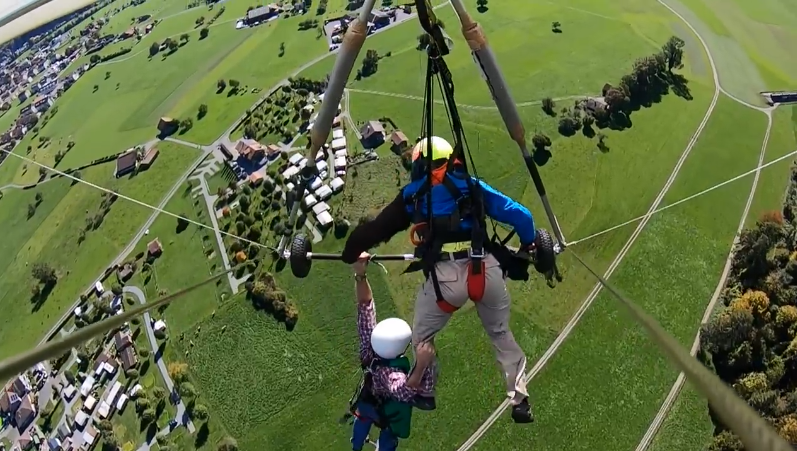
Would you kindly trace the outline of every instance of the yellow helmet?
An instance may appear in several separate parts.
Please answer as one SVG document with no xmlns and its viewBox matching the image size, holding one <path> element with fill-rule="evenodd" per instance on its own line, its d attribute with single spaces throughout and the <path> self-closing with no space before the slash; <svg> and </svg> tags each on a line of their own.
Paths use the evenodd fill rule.
<svg viewBox="0 0 797 451">
<path fill-rule="evenodd" d="M 450 143 L 441 137 L 433 136 L 431 137 L 432 145 L 432 160 L 448 159 L 453 154 L 454 150 Z M 414 147 L 412 153 L 412 160 L 415 161 L 422 156 L 426 157 L 426 150 L 428 138 L 424 137 Z"/>
</svg>

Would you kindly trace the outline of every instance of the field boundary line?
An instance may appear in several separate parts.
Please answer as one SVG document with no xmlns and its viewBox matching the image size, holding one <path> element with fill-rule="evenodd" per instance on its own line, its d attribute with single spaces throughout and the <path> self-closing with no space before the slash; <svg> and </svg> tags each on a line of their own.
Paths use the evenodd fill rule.
<svg viewBox="0 0 797 451">
<path fill-rule="evenodd" d="M 424 101 L 423 97 L 413 95 L 380 91 L 364 90 L 353 88 L 347 88 L 348 91 L 358 94 L 365 94 L 398 98 L 409 100 Z M 497 110 L 497 106 L 461 104 L 457 102 L 457 106 L 461 108 L 483 110 Z M 590 94 L 586 95 L 575 95 L 553 98 L 552 100 L 557 101 L 578 99 L 592 97 L 593 95 Z M 516 107 L 526 107 L 540 105 L 542 104 L 542 100 L 534 100 L 515 104 Z M 443 100 L 434 100 L 435 103 L 440 104 L 444 104 Z"/>
<path fill-rule="evenodd" d="M 647 213 L 608 268 L 603 277 L 608 280 L 614 271 L 622 261 L 644 228 L 654 211 L 659 205 L 675 180 L 686 159 L 694 147 L 707 124 L 717 104 L 721 90 L 716 64 L 708 48 L 704 47 L 711 66 L 714 85 L 714 91 L 712 99 L 706 113 L 683 152 L 672 173 Z M 598 282 L 556 339 L 525 376 L 526 383 L 530 382 L 543 368 L 558 350 L 574 329 L 602 289 L 602 285 Z M 510 399 L 505 399 L 474 433 L 459 447 L 456 451 L 468 451 L 490 428 L 510 405 Z M 679 17 L 683 18 L 661 0 L 656 0 Z"/>
</svg>

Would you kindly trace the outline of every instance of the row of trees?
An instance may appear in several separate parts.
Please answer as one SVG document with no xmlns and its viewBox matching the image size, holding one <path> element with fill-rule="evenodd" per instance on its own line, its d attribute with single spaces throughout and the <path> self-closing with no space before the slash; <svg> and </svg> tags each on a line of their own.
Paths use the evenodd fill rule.
<svg viewBox="0 0 797 451">
<path fill-rule="evenodd" d="M 247 282 L 245 285 L 246 291 L 258 308 L 262 308 L 272 313 L 278 321 L 284 321 L 288 329 L 292 330 L 295 326 L 298 320 L 298 310 L 293 302 L 289 301 L 285 292 L 277 288 L 275 279 L 270 273 L 263 271 L 257 276 L 257 280 L 253 282 Z"/>
<path fill-rule="evenodd" d="M 792 445 L 797 445 L 797 166 L 791 169 L 790 184 L 782 210 L 769 212 L 761 217 L 753 228 L 744 231 L 741 235 L 732 260 L 730 275 L 721 296 L 724 308 L 701 329 L 700 347 L 698 357 L 757 411 Z M 709 407 L 709 412 L 715 425 L 715 437 L 710 447 L 711 451 L 740 451 L 745 449 L 739 439 L 714 414 Z"/>
</svg>

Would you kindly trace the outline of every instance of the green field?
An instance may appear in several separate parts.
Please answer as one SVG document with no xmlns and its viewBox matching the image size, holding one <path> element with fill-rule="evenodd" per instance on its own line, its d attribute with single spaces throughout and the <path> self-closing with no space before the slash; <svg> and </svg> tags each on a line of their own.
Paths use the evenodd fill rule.
<svg viewBox="0 0 797 451">
<path fill-rule="evenodd" d="M 83 184 L 70 185 L 70 180 L 56 179 L 29 190 L 7 189 L 0 201 L 0 219 L 5 235 L 0 266 L 3 270 L 0 279 L 0 308 L 5 312 L 0 321 L 0 356 L 7 356 L 26 348 L 39 341 L 51 326 L 128 243 L 145 220 L 151 214 L 151 210 L 120 199 L 115 202 L 98 228 L 85 232 L 85 240 L 79 244 L 80 232 L 86 229 L 87 219 L 98 213 L 102 192 Z M 152 168 L 133 177 L 113 178 L 114 163 L 95 166 L 82 171 L 82 179 L 150 204 L 157 204 L 173 184 L 199 155 L 196 150 L 169 143 L 162 143 L 160 156 Z M 31 266 L 38 262 L 51 264 L 59 275 L 57 284 L 46 299 L 32 299 L 30 290 L 33 283 Z M 35 204 L 35 196 L 37 192 L 42 194 L 42 201 L 31 218 L 27 219 L 28 204 Z"/>
</svg>

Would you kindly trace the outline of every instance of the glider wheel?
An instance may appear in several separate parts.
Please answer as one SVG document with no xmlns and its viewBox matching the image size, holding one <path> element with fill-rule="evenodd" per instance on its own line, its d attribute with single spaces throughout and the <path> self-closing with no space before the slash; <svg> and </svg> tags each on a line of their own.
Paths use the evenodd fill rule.
<svg viewBox="0 0 797 451">
<path fill-rule="evenodd" d="M 311 269 L 312 263 L 307 254 L 312 252 L 312 243 L 304 234 L 299 234 L 294 237 L 291 245 L 289 261 L 292 274 L 297 278 L 303 278 L 307 277 Z"/>
<path fill-rule="evenodd" d="M 535 268 L 539 273 L 548 274 L 556 268 L 554 244 L 553 240 L 549 233 L 544 229 L 538 229 L 536 238 L 535 239 L 535 255 L 534 264 Z"/>
</svg>

